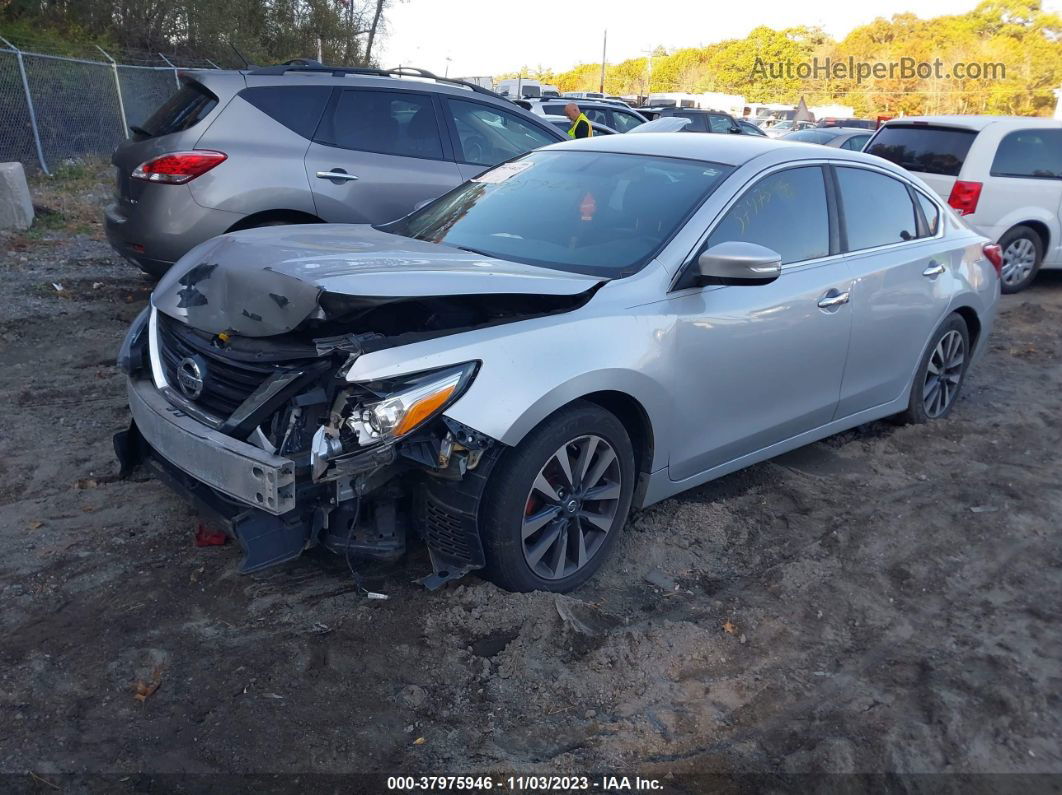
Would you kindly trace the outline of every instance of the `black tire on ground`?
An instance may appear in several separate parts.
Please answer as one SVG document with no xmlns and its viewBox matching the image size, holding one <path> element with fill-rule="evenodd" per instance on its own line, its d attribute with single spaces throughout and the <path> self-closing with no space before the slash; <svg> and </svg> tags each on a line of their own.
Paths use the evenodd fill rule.
<svg viewBox="0 0 1062 795">
<path fill-rule="evenodd" d="M 1044 254 L 1044 244 L 1040 237 L 1031 227 L 1019 225 L 1012 228 L 1001 237 L 999 243 L 1004 259 L 1001 287 L 1001 291 L 1005 294 L 1016 293 L 1028 287 L 1035 278 L 1042 262 Z"/>
<path fill-rule="evenodd" d="M 490 476 L 480 518 L 480 530 L 486 554 L 485 577 L 506 590 L 568 592 L 580 586 L 598 570 L 615 544 L 628 516 L 636 475 L 635 461 L 631 442 L 625 428 L 613 414 L 588 401 L 576 401 L 546 419 L 515 447 L 505 452 Z M 555 503 L 532 489 L 540 472 L 547 465 L 562 498 L 556 501 L 561 544 L 549 547 L 548 558 L 564 560 L 563 555 L 571 554 L 573 566 L 581 550 L 589 554 L 584 563 L 569 574 L 547 578 L 535 571 L 525 555 L 524 528 L 530 512 L 549 508 Z M 583 469 L 585 475 L 581 480 L 590 481 L 599 463 L 607 460 L 600 451 L 610 447 L 618 464 L 618 501 L 608 501 L 606 510 L 616 512 L 603 534 L 579 516 L 607 504 L 589 499 L 580 502 L 579 513 L 567 514 L 570 496 L 577 497 L 588 488 L 594 493 L 602 493 L 599 479 L 587 484 L 572 483 L 568 496 L 563 496 L 565 483 L 562 477 L 554 476 L 560 463 L 555 457 L 562 449 L 575 453 L 588 449 L 588 439 L 593 446 Z M 529 544 L 553 531 L 551 523 L 527 538 Z M 574 481 L 578 481 L 580 459 L 569 460 Z M 580 538 L 587 544 L 580 550 Z M 617 473 L 610 463 L 608 472 Z M 614 484 L 610 493 L 617 493 Z"/>
<path fill-rule="evenodd" d="M 946 417 L 957 402 L 969 363 L 971 353 L 969 335 L 965 320 L 956 312 L 947 317 L 935 332 L 916 372 L 907 410 L 897 417 L 903 422 L 917 424 Z M 938 394 L 944 394 L 947 399 L 940 405 Z M 955 356 L 961 356 L 961 362 L 956 364 Z"/>
<path fill-rule="evenodd" d="M 159 281 L 171 266 L 167 264 L 163 265 L 150 264 L 148 265 L 138 263 L 137 265 L 140 269 L 143 276 L 148 280 L 155 282 Z"/>
</svg>

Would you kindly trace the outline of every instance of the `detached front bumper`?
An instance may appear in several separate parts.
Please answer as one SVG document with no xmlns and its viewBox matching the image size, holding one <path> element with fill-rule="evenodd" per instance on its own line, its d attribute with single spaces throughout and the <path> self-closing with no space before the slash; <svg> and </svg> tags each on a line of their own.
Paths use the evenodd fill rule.
<svg viewBox="0 0 1062 795">
<path fill-rule="evenodd" d="M 191 418 L 169 402 L 148 379 L 134 379 L 128 381 L 129 406 L 137 429 L 149 447 L 173 466 L 202 483 L 248 506 L 276 516 L 291 512 L 295 507 L 295 464 L 292 460 L 271 454 L 253 445 L 240 441 L 214 430 Z"/>
</svg>

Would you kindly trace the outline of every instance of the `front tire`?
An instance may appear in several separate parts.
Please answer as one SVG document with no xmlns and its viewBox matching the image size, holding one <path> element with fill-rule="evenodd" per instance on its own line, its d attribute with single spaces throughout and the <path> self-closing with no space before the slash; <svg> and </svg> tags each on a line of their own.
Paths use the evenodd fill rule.
<svg viewBox="0 0 1062 795">
<path fill-rule="evenodd" d="M 1039 269 L 1044 255 L 1043 242 L 1038 234 L 1028 226 L 1017 225 L 1000 238 L 999 245 L 1002 250 L 1003 264 L 1001 271 L 1001 291 L 1005 294 L 1011 294 L 1023 290 L 1031 284 Z"/>
<path fill-rule="evenodd" d="M 479 524 L 486 555 L 486 577 L 506 590 L 568 592 L 582 585 L 601 567 L 628 517 L 636 473 L 632 444 L 621 422 L 612 414 L 590 402 L 578 401 L 555 413 L 527 435 L 519 445 L 505 453 L 491 475 Z"/>
<path fill-rule="evenodd" d="M 959 314 L 951 314 L 937 329 L 921 361 L 912 386 L 908 409 L 900 416 L 903 421 L 917 424 L 947 417 L 957 401 L 970 359 L 970 347 L 969 334 L 966 323 Z"/>
</svg>

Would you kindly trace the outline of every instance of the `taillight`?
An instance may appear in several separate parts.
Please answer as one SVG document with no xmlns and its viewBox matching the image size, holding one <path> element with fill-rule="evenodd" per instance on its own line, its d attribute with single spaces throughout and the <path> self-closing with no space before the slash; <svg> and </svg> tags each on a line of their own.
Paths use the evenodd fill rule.
<svg viewBox="0 0 1062 795">
<path fill-rule="evenodd" d="M 976 210 L 982 187 L 982 183 L 957 180 L 954 184 L 947 203 L 961 215 L 973 214 Z"/>
<path fill-rule="evenodd" d="M 998 276 L 1001 276 L 1003 262 L 1002 249 L 1000 245 L 996 244 L 985 244 L 983 247 L 983 252 L 985 256 L 993 266 Z"/>
<path fill-rule="evenodd" d="M 154 158 L 139 165 L 132 173 L 132 178 L 153 182 L 172 184 L 184 184 L 207 172 L 227 159 L 227 155 L 221 152 L 204 150 L 171 153 Z"/>
</svg>

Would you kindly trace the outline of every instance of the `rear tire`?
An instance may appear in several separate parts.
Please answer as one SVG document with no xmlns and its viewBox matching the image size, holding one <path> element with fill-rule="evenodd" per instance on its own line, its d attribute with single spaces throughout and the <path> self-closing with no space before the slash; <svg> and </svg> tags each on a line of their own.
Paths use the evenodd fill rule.
<svg viewBox="0 0 1062 795">
<path fill-rule="evenodd" d="M 1000 238 L 999 245 L 1002 250 L 1003 262 L 1001 273 L 1001 291 L 1005 294 L 1017 293 L 1029 286 L 1036 276 L 1042 262 L 1044 253 L 1044 244 L 1040 237 L 1031 227 L 1019 225 L 1012 228 Z"/>
<path fill-rule="evenodd" d="M 576 401 L 545 420 L 512 449 L 507 451 L 491 474 L 480 519 L 480 529 L 486 555 L 485 577 L 507 590 L 568 592 L 580 586 L 599 569 L 618 538 L 629 513 L 636 473 L 633 448 L 625 428 L 615 416 L 589 401 Z"/>
<path fill-rule="evenodd" d="M 951 411 L 958 399 L 970 358 L 969 334 L 965 321 L 960 315 L 953 313 L 938 327 L 919 365 L 911 390 L 908 409 L 897 418 L 903 422 L 918 424 L 946 417 Z"/>
</svg>

